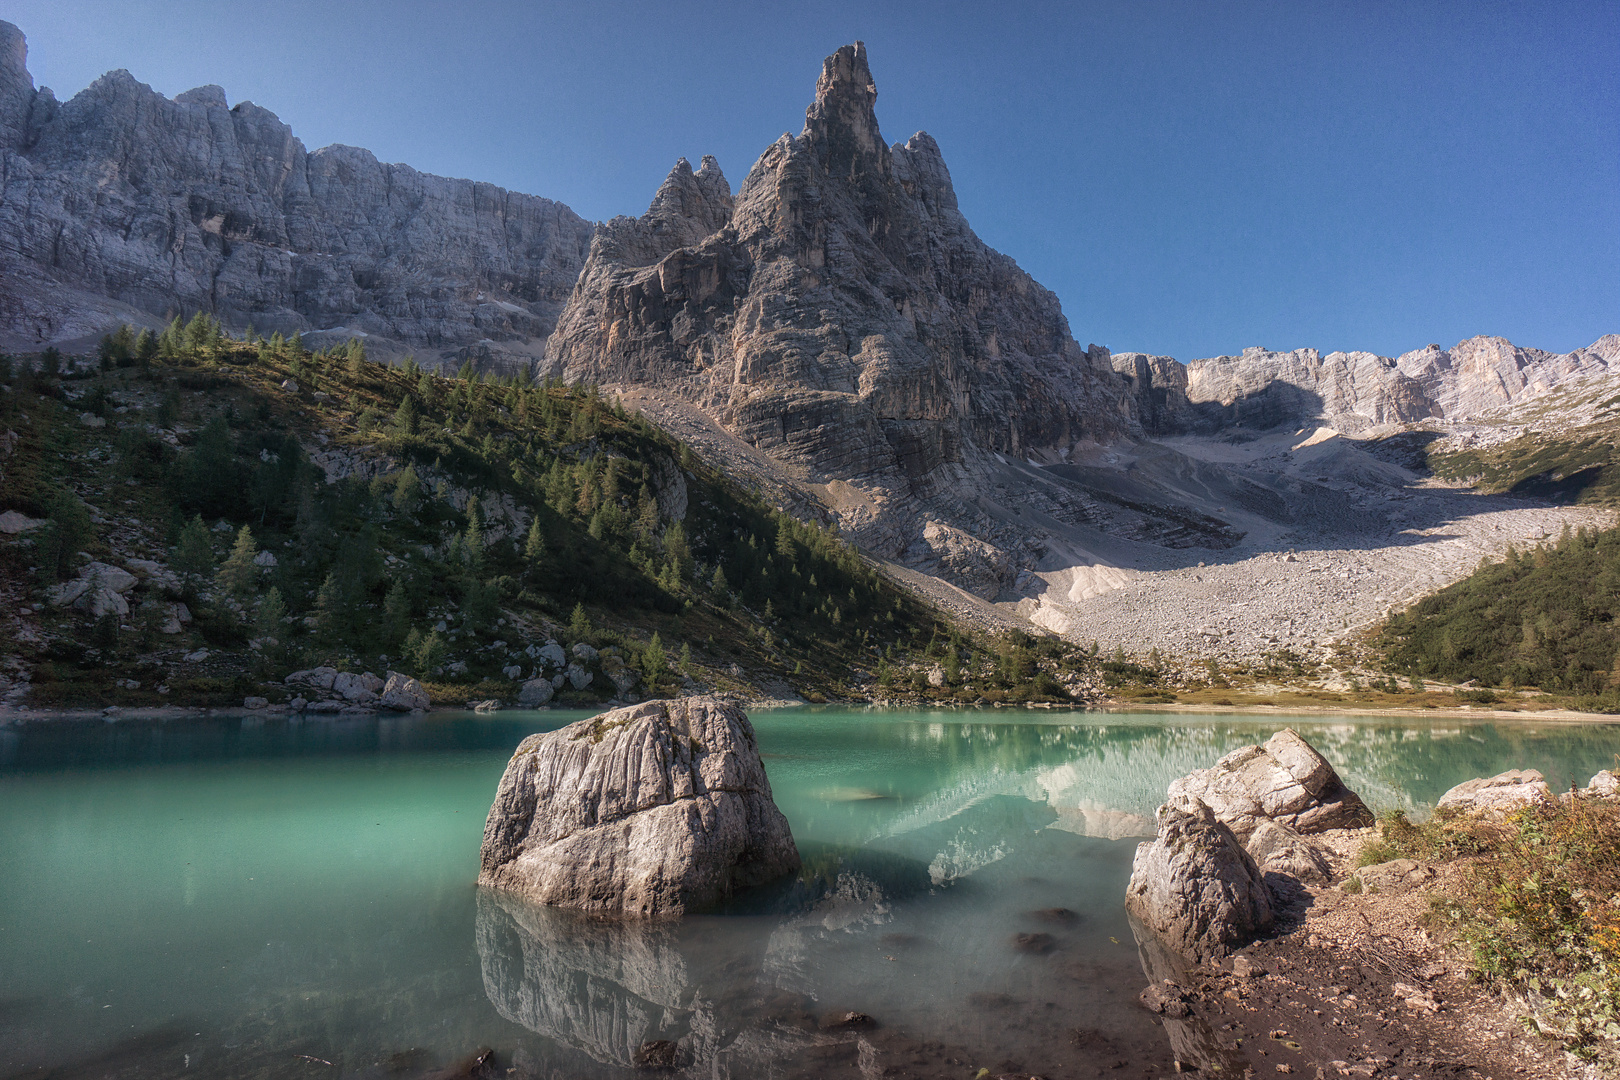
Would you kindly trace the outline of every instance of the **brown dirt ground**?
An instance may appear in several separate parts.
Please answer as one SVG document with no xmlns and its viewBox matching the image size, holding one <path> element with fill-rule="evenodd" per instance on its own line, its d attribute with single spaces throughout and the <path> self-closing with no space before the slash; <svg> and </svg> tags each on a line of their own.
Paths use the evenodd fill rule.
<svg viewBox="0 0 1620 1080">
<path fill-rule="evenodd" d="M 1587 1074 L 1555 1044 L 1526 1032 L 1512 1004 L 1471 980 L 1460 953 L 1425 928 L 1431 894 L 1448 888 L 1461 870 L 1456 864 L 1420 868 L 1413 883 L 1353 894 L 1343 888 L 1359 851 L 1375 830 L 1330 834 L 1338 884 L 1300 892 L 1275 934 L 1216 964 L 1181 972 L 1172 983 L 1144 993 L 1144 1004 L 1161 1013 L 1181 1068 L 1227 1076 L 1377 1077 L 1381 1080 L 1427 1080 L 1431 1078 L 1562 1080 Z M 1161 963 L 1154 975 L 1170 973 Z"/>
</svg>

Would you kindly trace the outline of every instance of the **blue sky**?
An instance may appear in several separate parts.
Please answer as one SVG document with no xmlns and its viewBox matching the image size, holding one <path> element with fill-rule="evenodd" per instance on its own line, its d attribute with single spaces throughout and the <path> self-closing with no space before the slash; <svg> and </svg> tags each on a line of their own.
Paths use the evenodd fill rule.
<svg viewBox="0 0 1620 1080">
<path fill-rule="evenodd" d="M 1485 333 L 1561 352 L 1620 329 L 1620 5 L 1613 2 L 1227 2 L 1140 0 L 1054 4 L 928 3 L 538 3 L 0 0 L 0 15 L 28 33 L 34 78 L 66 98 L 106 70 L 123 66 L 167 95 L 210 81 L 276 112 L 311 148 L 342 141 L 427 171 L 484 180 L 561 200 L 589 219 L 642 211 L 676 157 L 715 154 L 735 188 L 759 153 L 783 131 L 798 132 L 823 57 L 843 42 L 865 39 L 879 90 L 878 117 L 891 143 L 924 128 L 942 145 L 964 212 L 978 233 L 1059 295 L 1078 341 L 1193 358 L 1255 345 L 1397 352 Z"/>
</svg>

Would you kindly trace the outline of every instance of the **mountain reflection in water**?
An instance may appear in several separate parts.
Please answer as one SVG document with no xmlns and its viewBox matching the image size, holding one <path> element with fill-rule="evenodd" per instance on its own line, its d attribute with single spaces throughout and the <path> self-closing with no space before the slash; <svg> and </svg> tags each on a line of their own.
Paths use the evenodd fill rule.
<svg viewBox="0 0 1620 1080">
<path fill-rule="evenodd" d="M 896 1064 L 923 1076 L 1026 1071 L 1061 1080 L 1124 1060 L 1169 1067 L 1167 1029 L 1134 1003 L 1146 977 L 1122 902 L 1132 855 L 1169 781 L 1292 722 L 1373 806 L 1421 812 L 1455 782 L 1512 767 L 1540 768 L 1556 788 L 1614 764 L 1620 728 L 1523 723 L 844 710 L 825 708 L 753 714 L 770 779 L 806 862 L 802 879 L 745 896 L 726 910 L 657 925 L 596 922 L 474 889 L 481 826 L 508 755 L 523 737 L 584 716 L 559 712 L 295 721 L 287 718 L 226 716 L 161 722 L 21 723 L 0 730 L 0 1074 L 307 1076 L 316 1057 L 357 1076 L 426 1076 L 486 1045 L 519 1076 L 627 1077 L 662 1061 L 689 1077 L 855 1077 Z"/>
</svg>

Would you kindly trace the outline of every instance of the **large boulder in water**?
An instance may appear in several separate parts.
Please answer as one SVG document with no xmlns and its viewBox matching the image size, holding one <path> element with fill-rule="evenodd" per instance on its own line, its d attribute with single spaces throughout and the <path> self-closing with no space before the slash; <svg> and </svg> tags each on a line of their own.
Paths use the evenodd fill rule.
<svg viewBox="0 0 1620 1080">
<path fill-rule="evenodd" d="M 801 862 L 787 822 L 774 803 L 751 723 L 741 708 L 713 697 L 651 702 L 616 710 L 522 741 L 508 765 L 485 826 L 479 884 L 515 891 L 542 903 L 593 911 L 645 915 L 677 914 L 709 906 L 738 890 L 797 872 Z"/>
<path fill-rule="evenodd" d="M 1196 961 L 1223 954 L 1254 939 L 1273 923 L 1272 897 L 1258 866 L 1229 827 L 1222 823 L 1210 807 L 1194 798 L 1175 798 L 1159 808 L 1156 840 L 1138 845 L 1126 898 L 1126 909 L 1178 954 Z"/>
</svg>

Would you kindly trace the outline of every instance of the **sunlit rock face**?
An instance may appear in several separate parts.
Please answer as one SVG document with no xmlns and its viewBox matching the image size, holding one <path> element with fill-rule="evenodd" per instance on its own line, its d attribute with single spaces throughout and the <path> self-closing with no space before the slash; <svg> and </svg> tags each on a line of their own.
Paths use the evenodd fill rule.
<svg viewBox="0 0 1620 1080">
<path fill-rule="evenodd" d="M 1479 336 L 1462 342 L 1448 350 L 1433 344 L 1392 359 L 1365 352 L 1319 352 L 1313 348 L 1279 352 L 1250 347 L 1239 355 L 1197 359 L 1183 365 L 1168 357 L 1125 352 L 1111 357 L 1114 370 L 1128 380 L 1144 427 L 1151 434 L 1214 433 L 1235 427 L 1258 429 L 1326 423 L 1343 432 L 1355 433 L 1376 427 L 1426 420 L 1465 421 L 1496 409 L 1528 401 L 1563 383 L 1620 370 L 1620 335 L 1607 335 L 1587 347 L 1562 355 L 1516 346 L 1502 338 Z"/>
<path fill-rule="evenodd" d="M 427 175 L 353 147 L 331 146 L 311 153 L 274 114 L 247 101 L 229 107 L 223 89 L 210 85 L 167 99 L 122 70 L 109 73 L 64 104 L 32 84 L 22 31 L 0 22 L 0 333 L 13 348 L 80 339 L 125 319 L 148 322 L 172 313 L 212 312 L 237 329 L 251 323 L 263 333 L 333 331 L 335 337 L 370 336 L 379 355 L 414 349 L 421 359 L 453 363 L 468 357 L 497 368 L 529 367 L 539 355 L 583 263 L 594 227 L 560 203 L 479 183 Z"/>
<path fill-rule="evenodd" d="M 775 805 L 750 722 L 739 706 L 716 698 L 698 697 L 624 707 L 522 741 L 507 766 L 485 825 L 479 884 L 515 892 L 537 902 L 595 912 L 643 916 L 677 915 L 714 905 L 743 889 L 780 879 L 797 871 L 801 863 L 787 821 Z"/>
<path fill-rule="evenodd" d="M 1102 349 L 1083 350 L 1072 337 L 1056 297 L 976 236 L 963 218 L 939 147 L 925 132 L 892 146 L 884 142 L 875 114 L 876 87 L 859 42 L 827 57 L 801 134 L 780 139 L 757 160 L 733 200 L 717 166 L 708 160 L 695 174 L 681 161 L 640 220 L 618 219 L 603 228 L 548 349 L 548 363 L 571 379 L 652 386 L 703 408 L 728 431 L 803 473 L 811 483 L 851 479 L 886 508 L 867 526 L 865 541 L 893 550 L 911 542 L 896 526 L 919 501 L 955 490 L 984 454 L 1059 456 L 1080 441 L 1108 439 L 1133 428 L 1129 402 Z"/>
</svg>

